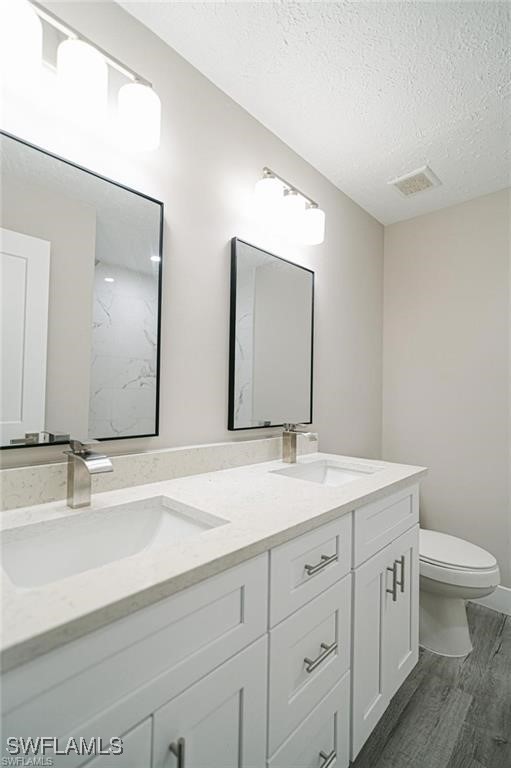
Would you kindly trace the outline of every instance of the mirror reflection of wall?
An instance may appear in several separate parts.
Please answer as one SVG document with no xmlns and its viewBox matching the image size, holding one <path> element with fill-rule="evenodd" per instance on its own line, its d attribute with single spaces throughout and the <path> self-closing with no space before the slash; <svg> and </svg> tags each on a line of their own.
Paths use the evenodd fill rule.
<svg viewBox="0 0 511 768">
<path fill-rule="evenodd" d="M 125 188 L 6 135 L 1 135 L 2 197 L 0 214 L 2 315 L 1 320 L 1 397 L 0 428 L 1 446 L 19 444 L 29 433 L 36 442 L 49 440 L 48 434 L 103 439 L 156 434 L 162 203 Z"/>
<path fill-rule="evenodd" d="M 229 413 L 229 429 L 241 429 L 281 425 L 285 423 L 310 423 L 312 419 L 312 355 L 314 274 L 309 270 L 280 258 L 238 239 L 234 239 L 232 255 L 230 382 Z"/>
</svg>

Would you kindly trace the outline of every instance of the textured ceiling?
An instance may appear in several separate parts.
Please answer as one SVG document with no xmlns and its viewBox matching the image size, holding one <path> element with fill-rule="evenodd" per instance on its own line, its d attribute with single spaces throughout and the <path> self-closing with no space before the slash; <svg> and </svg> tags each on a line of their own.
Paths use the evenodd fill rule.
<svg viewBox="0 0 511 768">
<path fill-rule="evenodd" d="M 381 222 L 389 223 L 466 200 L 508 186 L 510 169 L 510 4 L 494 2 L 231 2 L 225 3 L 121 2 L 122 6 L 162 38 L 206 76 Z M 386 181 L 428 164 L 443 184 L 405 200 Z"/>
</svg>

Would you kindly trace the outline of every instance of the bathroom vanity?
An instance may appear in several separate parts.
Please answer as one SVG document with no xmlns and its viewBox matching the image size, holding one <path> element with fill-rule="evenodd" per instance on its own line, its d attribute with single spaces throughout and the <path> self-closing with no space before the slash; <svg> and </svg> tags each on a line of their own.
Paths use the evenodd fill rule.
<svg viewBox="0 0 511 768">
<path fill-rule="evenodd" d="M 145 506 L 150 531 L 136 528 L 131 555 L 120 533 L 117 555 L 106 555 L 109 534 L 102 528 L 103 562 L 91 568 L 86 557 L 49 576 L 46 584 L 20 586 L 13 570 L 5 576 L 4 622 L 10 627 L 3 646 L 3 731 L 6 736 L 54 735 L 65 745 L 69 737 L 123 738 L 122 756 L 85 757 L 74 754 L 53 757 L 55 766 L 139 768 L 290 768 L 345 767 L 356 756 L 398 688 L 418 660 L 418 482 L 425 473 L 423 468 L 311 453 L 292 467 L 276 461 L 98 494 L 90 511 L 70 511 L 62 501 L 13 511 L 7 515 L 5 539 L 30 540 L 29 528 L 50 524 L 54 541 L 69 534 L 69 526 L 86 525 L 82 530 L 71 528 L 86 549 L 101 550 L 90 537 L 101 516 L 118 515 L 119 532 L 123 514 Z M 196 534 L 170 538 L 164 503 L 177 515 L 199 523 Z M 59 560 L 56 549 L 47 556 Z"/>
</svg>

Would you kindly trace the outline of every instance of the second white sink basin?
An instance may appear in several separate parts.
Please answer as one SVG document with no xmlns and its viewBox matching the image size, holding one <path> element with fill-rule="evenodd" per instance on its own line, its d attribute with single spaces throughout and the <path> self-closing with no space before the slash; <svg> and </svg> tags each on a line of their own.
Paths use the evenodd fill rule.
<svg viewBox="0 0 511 768">
<path fill-rule="evenodd" d="M 305 463 L 297 463 L 283 469 L 277 470 L 273 470 L 273 473 L 329 486 L 338 486 L 346 484 L 374 473 L 377 469 L 347 467 L 331 460 L 319 460 Z"/>
<path fill-rule="evenodd" d="M 2 536 L 2 565 L 14 585 L 27 588 L 36 587 L 105 565 L 152 548 L 156 549 L 166 545 L 171 545 L 228 522 L 222 519 L 188 506 L 164 496 L 156 496 L 97 510 L 89 510 L 73 513 L 66 517 L 6 530 Z"/>
</svg>

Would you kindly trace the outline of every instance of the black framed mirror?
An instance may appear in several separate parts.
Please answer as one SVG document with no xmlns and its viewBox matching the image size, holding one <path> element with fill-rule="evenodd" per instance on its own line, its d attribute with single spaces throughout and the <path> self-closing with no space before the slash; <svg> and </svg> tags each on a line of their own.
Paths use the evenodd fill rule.
<svg viewBox="0 0 511 768">
<path fill-rule="evenodd" d="M 6 448 L 66 442 L 68 438 L 108 440 L 158 435 L 163 203 L 2 131 L 0 135 L 0 161 L 2 169 L 2 202 L 0 214 L 1 348 L 0 446 Z"/>
<path fill-rule="evenodd" d="M 228 430 L 264 428 L 291 423 L 312 423 L 313 334 L 314 318 L 314 272 L 234 237 L 231 244 L 231 285 Z"/>
</svg>

